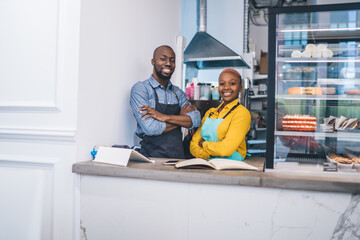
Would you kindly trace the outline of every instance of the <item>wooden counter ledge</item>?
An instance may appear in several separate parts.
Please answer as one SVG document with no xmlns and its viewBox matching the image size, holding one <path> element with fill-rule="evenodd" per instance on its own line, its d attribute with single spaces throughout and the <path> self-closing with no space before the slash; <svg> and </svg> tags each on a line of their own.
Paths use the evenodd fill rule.
<svg viewBox="0 0 360 240">
<path fill-rule="evenodd" d="M 81 162 L 73 164 L 73 172 L 82 175 L 92 175 L 112 177 L 145 179 L 165 181 L 210 184 L 234 185 L 258 187 L 290 189 L 335 192 L 360 193 L 360 173 L 323 172 L 321 167 L 308 167 L 304 170 L 299 171 L 289 170 L 288 169 L 259 171 L 260 172 L 241 170 L 227 170 L 219 171 L 208 169 L 176 169 L 174 166 L 162 164 L 169 159 L 161 159 L 153 158 L 156 163 L 144 163 L 130 162 L 128 167 L 118 166 L 98 163 L 91 161 Z M 263 170 L 265 158 L 250 158 L 245 161 Z"/>
</svg>

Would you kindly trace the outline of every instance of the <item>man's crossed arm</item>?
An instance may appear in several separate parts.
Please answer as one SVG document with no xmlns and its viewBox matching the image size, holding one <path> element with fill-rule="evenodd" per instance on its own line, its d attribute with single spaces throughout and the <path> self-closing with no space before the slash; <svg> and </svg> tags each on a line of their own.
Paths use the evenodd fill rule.
<svg viewBox="0 0 360 240">
<path fill-rule="evenodd" d="M 144 120 L 151 117 L 161 122 L 165 122 L 166 123 L 166 127 L 164 131 L 162 132 L 164 133 L 168 132 L 178 127 L 182 127 L 189 128 L 193 125 L 191 118 L 185 113 L 191 112 L 196 110 L 195 106 L 191 105 L 188 103 L 186 104 L 185 104 L 181 110 L 179 115 L 168 115 L 161 113 L 147 105 L 143 105 L 139 107 L 141 107 L 138 111 L 142 113 L 140 117 Z"/>
</svg>

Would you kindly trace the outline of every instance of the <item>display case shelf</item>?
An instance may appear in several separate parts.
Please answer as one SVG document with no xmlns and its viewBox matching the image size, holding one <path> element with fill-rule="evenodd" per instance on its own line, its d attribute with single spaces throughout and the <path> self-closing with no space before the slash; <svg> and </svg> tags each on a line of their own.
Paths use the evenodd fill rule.
<svg viewBox="0 0 360 240">
<path fill-rule="evenodd" d="M 348 132 L 337 131 L 337 132 L 306 132 L 286 131 L 275 131 L 275 135 L 278 136 L 298 136 L 313 137 L 322 139 L 327 138 L 338 138 L 339 140 L 348 141 L 353 141 L 360 142 L 360 131 Z"/>
<path fill-rule="evenodd" d="M 337 31 L 335 30 L 337 29 L 308 29 L 300 30 L 302 29 L 287 31 L 285 29 L 281 30 L 279 36 L 276 40 L 281 41 L 287 40 L 286 35 L 288 33 L 298 32 L 302 32 L 310 34 L 312 38 L 318 40 L 316 41 L 323 40 L 346 40 L 359 40 L 360 37 L 357 33 L 359 28 L 344 28 L 343 30 Z M 303 38 L 301 37 L 294 37 L 291 39 L 295 41 L 298 40 L 303 40 Z"/>
<path fill-rule="evenodd" d="M 284 56 L 284 54 L 288 54 L 290 56 L 292 51 L 297 50 L 303 50 L 304 46 L 302 45 L 280 45 L 279 48 L 279 57 L 282 56 Z M 350 50 L 349 49 L 348 47 L 338 47 L 338 44 L 332 44 L 328 46 L 335 54 L 342 53 Z M 353 48 L 350 49 L 354 51 L 358 51 L 360 50 L 360 46 L 356 45 L 354 45 Z"/>
<path fill-rule="evenodd" d="M 360 63 L 360 57 L 342 57 L 322 58 L 299 58 L 283 57 L 279 57 L 275 59 L 277 62 L 296 63 Z"/>
<path fill-rule="evenodd" d="M 319 85 L 339 85 L 360 84 L 360 79 L 356 78 L 352 79 L 346 78 L 319 78 L 315 80 L 313 79 L 301 79 L 303 80 L 295 79 L 280 79 L 277 81 L 286 82 L 316 82 L 318 86 Z"/>
<path fill-rule="evenodd" d="M 356 84 L 360 84 L 360 78 L 352 78 L 354 79 L 346 78 L 318 78 L 317 81 L 318 84 L 321 85 L 343 85 Z M 360 69 L 359 70 L 360 72 Z"/>
<path fill-rule="evenodd" d="M 276 99 L 282 99 L 301 100 L 317 100 L 326 101 L 330 100 L 345 101 L 360 101 L 360 95 L 292 95 L 280 94 L 276 96 Z"/>
</svg>

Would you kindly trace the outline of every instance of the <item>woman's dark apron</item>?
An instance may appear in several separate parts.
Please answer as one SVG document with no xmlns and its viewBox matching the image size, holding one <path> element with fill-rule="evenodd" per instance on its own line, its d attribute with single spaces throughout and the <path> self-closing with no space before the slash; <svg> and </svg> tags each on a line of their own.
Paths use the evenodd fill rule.
<svg viewBox="0 0 360 240">
<path fill-rule="evenodd" d="M 143 139 L 141 142 L 141 148 L 140 152 L 144 155 L 148 157 L 171 158 L 175 158 L 184 159 L 184 152 L 182 140 L 182 134 L 181 127 L 178 127 L 175 129 L 157 136 L 150 136 L 144 135 Z M 178 104 L 165 104 L 159 103 L 158 96 L 154 88 L 153 88 L 155 96 L 155 110 L 161 113 L 168 115 L 179 115 L 180 111 L 179 100 L 174 90 L 173 91 L 178 101 Z"/>
</svg>

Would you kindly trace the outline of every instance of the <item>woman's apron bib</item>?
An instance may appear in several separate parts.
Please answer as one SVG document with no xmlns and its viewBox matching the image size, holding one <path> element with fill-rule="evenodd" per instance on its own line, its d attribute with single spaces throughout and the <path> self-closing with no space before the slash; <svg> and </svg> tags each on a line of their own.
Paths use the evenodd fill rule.
<svg viewBox="0 0 360 240">
<path fill-rule="evenodd" d="M 141 148 L 140 152 L 144 155 L 148 157 L 171 158 L 175 158 L 184 159 L 184 152 L 182 140 L 182 135 L 181 128 L 179 127 L 175 129 L 157 136 L 150 136 L 144 135 L 143 139 L 141 142 Z M 158 96 L 154 88 L 153 88 L 155 95 L 155 100 L 156 104 L 155 106 L 155 110 L 161 113 L 168 115 L 179 115 L 181 109 L 180 108 L 179 104 L 165 104 L 159 103 Z M 179 103 L 179 100 L 174 90 L 173 91 L 178 101 Z"/>
<path fill-rule="evenodd" d="M 221 123 L 240 103 L 239 103 L 233 107 L 223 118 L 214 119 L 210 119 L 211 113 L 208 118 L 206 118 L 204 123 L 202 127 L 201 128 L 201 134 L 202 138 L 206 141 L 213 142 L 218 142 L 219 140 L 217 135 L 217 131 L 218 127 Z M 222 158 L 243 161 L 244 159 L 242 155 L 239 152 L 235 151 L 231 156 L 227 157 L 215 157 L 211 159 Z"/>
</svg>

